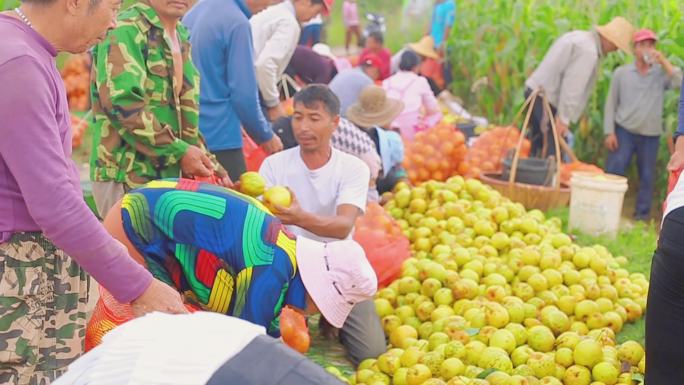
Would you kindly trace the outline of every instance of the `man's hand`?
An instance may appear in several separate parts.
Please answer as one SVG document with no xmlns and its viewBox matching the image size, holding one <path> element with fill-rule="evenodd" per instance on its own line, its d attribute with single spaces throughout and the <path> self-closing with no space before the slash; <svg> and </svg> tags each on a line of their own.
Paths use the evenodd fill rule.
<svg viewBox="0 0 684 385">
<path fill-rule="evenodd" d="M 132 309 L 136 317 L 152 312 L 156 311 L 173 314 L 180 314 L 189 313 L 184 305 L 181 296 L 177 291 L 166 284 L 154 278 L 150 285 L 141 296 L 131 302 Z"/>
<path fill-rule="evenodd" d="M 270 140 L 260 144 L 260 147 L 268 154 L 272 154 L 283 150 L 283 146 L 282 142 L 278 136 L 278 135 L 274 134 L 273 136 Z"/>
<path fill-rule="evenodd" d="M 654 49 L 649 53 L 652 57 L 655 63 L 663 64 L 665 57 L 660 51 Z"/>
<path fill-rule="evenodd" d="M 234 184 L 230 178 L 228 174 L 223 168 L 224 167 L 220 167 L 219 170 L 215 171 L 215 175 L 217 180 L 217 183 L 222 186 L 228 188 L 233 188 Z"/>
<path fill-rule="evenodd" d="M 291 205 L 288 207 L 276 206 L 274 207 L 275 211 L 274 214 L 283 224 L 288 225 L 301 225 L 301 221 L 303 217 L 306 213 L 302 208 L 298 202 L 294 193 L 288 188 L 290 192 L 292 199 Z"/>
<path fill-rule="evenodd" d="M 213 173 L 213 166 L 211 161 L 207 155 L 198 146 L 190 145 L 181 160 L 180 164 L 182 172 L 188 176 L 210 177 Z"/>
<path fill-rule="evenodd" d="M 675 151 L 672 155 L 670 160 L 668 163 L 667 167 L 668 171 L 677 171 L 683 169 L 684 169 L 684 151 Z"/>
<path fill-rule="evenodd" d="M 605 147 L 610 151 L 613 152 L 617 150 L 619 145 L 617 137 L 614 132 L 610 134 L 606 135 L 604 143 Z"/>
<path fill-rule="evenodd" d="M 559 136 L 564 137 L 565 137 L 568 131 L 568 125 L 563 123 L 560 118 L 561 117 L 556 117 L 556 118 L 555 122 L 557 131 Z M 551 132 L 550 135 L 554 135 Z"/>
<path fill-rule="evenodd" d="M 269 108 L 268 108 L 267 112 L 269 120 L 273 122 L 277 120 L 282 117 L 285 117 L 286 115 L 285 111 L 281 104 L 279 104 L 273 107 Z"/>
</svg>

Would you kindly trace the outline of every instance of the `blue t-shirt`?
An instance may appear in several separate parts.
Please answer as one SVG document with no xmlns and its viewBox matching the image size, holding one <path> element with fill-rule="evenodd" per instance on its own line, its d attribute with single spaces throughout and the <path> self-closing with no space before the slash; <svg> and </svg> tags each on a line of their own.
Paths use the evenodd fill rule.
<svg viewBox="0 0 684 385">
<path fill-rule="evenodd" d="M 452 27 L 455 21 L 456 5 L 454 0 L 444 0 L 443 2 L 435 6 L 432 21 L 431 35 L 434 40 L 436 48 L 441 46 L 443 42 L 446 29 Z"/>
<path fill-rule="evenodd" d="M 227 314 L 264 326 L 271 336 L 279 336 L 279 318 L 282 307 L 287 303 L 303 310 L 306 306 L 306 292 L 297 268 L 296 257 L 296 240 L 272 214 L 257 200 L 225 188 L 186 179 L 169 179 L 152 182 L 125 195 L 122 201 L 122 215 L 124 230 L 136 249 L 143 255 L 147 267 L 154 276 L 181 291 L 188 300 L 206 310 Z"/>
<path fill-rule="evenodd" d="M 190 40 L 192 47 L 192 59 L 200 74 L 200 111 L 199 128 L 204 136 L 208 147 L 212 151 L 217 151 L 242 148 L 241 126 L 259 144 L 271 139 L 274 134 L 260 107 L 254 63 L 252 36 L 248 17 L 251 16 L 244 0 L 204 0 L 197 3 L 182 20 L 190 32 Z"/>
<path fill-rule="evenodd" d="M 330 90 L 340 99 L 340 114 L 342 117 L 346 117 L 346 112 L 349 107 L 358 100 L 359 97 L 364 88 L 373 84 L 373 80 L 367 75 L 363 71 L 359 66 L 357 68 L 346 70 L 339 73 L 333 78 L 329 85 Z"/>
</svg>

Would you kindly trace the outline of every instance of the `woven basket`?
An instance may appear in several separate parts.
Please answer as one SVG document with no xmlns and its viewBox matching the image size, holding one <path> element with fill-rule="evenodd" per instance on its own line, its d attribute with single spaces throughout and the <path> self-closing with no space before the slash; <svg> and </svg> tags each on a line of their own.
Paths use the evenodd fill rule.
<svg viewBox="0 0 684 385">
<path fill-rule="evenodd" d="M 536 98 L 541 97 L 548 116 L 552 116 L 550 105 L 542 90 L 535 90 L 527 99 L 516 115 L 513 126 L 517 126 L 517 122 L 527 108 L 526 116 L 522 126 L 520 138 L 512 162 L 510 175 L 507 180 L 502 178 L 502 174 L 480 174 L 480 180 L 489 185 L 511 200 L 522 204 L 528 209 L 537 209 L 545 211 L 553 208 L 564 207 L 569 204 L 570 196 L 570 189 L 566 186 L 562 186 L 560 180 L 561 163 L 560 157 L 556 155 L 556 170 L 555 183 L 551 186 L 545 186 L 533 185 L 515 182 L 517 173 L 522 145 L 529 123 Z M 561 154 L 561 148 L 569 154 L 573 159 L 577 159 L 563 139 L 558 135 L 554 120 L 551 118 L 551 131 L 555 138 L 556 154 Z"/>
<path fill-rule="evenodd" d="M 569 204 L 570 196 L 570 189 L 564 185 L 559 188 L 525 184 L 521 183 L 509 183 L 509 181 L 502 179 L 502 174 L 483 174 L 479 177 L 482 182 L 489 185 L 499 192 L 513 201 L 521 203 L 528 209 L 538 209 L 544 211 L 554 208 L 564 207 Z"/>
</svg>

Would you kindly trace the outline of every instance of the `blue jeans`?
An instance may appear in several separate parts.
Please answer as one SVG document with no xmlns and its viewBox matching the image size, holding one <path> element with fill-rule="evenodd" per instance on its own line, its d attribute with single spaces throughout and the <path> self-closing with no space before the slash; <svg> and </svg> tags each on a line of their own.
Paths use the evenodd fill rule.
<svg viewBox="0 0 684 385">
<path fill-rule="evenodd" d="M 604 169 L 608 173 L 615 174 L 624 176 L 634 154 L 636 154 L 637 167 L 639 176 L 639 187 L 636 204 L 635 217 L 638 219 L 644 219 L 648 217 L 651 209 L 652 200 L 654 189 L 657 155 L 659 147 L 659 136 L 646 136 L 631 133 L 622 127 L 616 124 L 615 134 L 617 135 L 618 147 L 616 151 L 610 152 Z"/>
<path fill-rule="evenodd" d="M 322 26 L 322 24 L 313 24 L 305 27 L 302 30 L 299 42 L 299 45 L 305 45 L 312 46 L 320 42 Z"/>
</svg>

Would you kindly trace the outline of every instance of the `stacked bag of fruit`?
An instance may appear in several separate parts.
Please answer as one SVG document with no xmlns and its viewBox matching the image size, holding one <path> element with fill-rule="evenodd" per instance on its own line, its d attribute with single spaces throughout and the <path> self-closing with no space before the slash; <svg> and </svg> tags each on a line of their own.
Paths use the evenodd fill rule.
<svg viewBox="0 0 684 385">
<path fill-rule="evenodd" d="M 416 134 L 413 142 L 405 143 L 405 151 L 404 164 L 409 180 L 414 184 L 430 180 L 444 181 L 449 177 L 456 174 L 460 164 L 464 160 L 467 150 L 465 143 L 465 136 L 452 125 L 442 121 L 434 127 Z"/>
<path fill-rule="evenodd" d="M 369 202 L 365 214 L 357 219 L 355 226 L 354 240 L 362 246 L 368 259 L 376 273 L 379 287 L 385 287 L 399 277 L 402 262 L 410 257 L 409 241 L 403 233 L 401 228 L 396 222 L 381 206 L 374 202 Z"/>
<path fill-rule="evenodd" d="M 516 148 L 520 137 L 520 131 L 514 127 L 509 127 L 496 127 L 483 133 L 475 141 L 468 151 L 465 161 L 459 165 L 458 173 L 464 177 L 478 178 L 481 173 L 502 173 L 503 162 L 509 151 Z M 529 156 L 531 144 L 528 139 L 524 139 L 521 148 L 521 157 L 525 158 Z"/>
<path fill-rule="evenodd" d="M 374 302 L 390 344 L 386 353 L 361 363 L 356 373 L 346 380 L 350 384 L 437 385 L 483 385 L 538 384 L 549 385 L 630 384 L 642 380 L 646 369 L 644 349 L 637 341 L 618 342 L 616 336 L 626 323 L 638 321 L 644 313 L 649 284 L 644 275 L 626 270 L 627 258 L 613 255 L 603 246 L 580 247 L 561 231 L 561 222 L 556 218 L 548 218 L 539 210 L 526 211 L 522 205 L 511 201 L 480 181 L 456 176 L 443 183 L 432 181 L 413 187 L 400 183 L 385 207 L 393 214 L 410 239 L 415 254 L 402 264 L 400 278 L 378 292 Z"/>
<path fill-rule="evenodd" d="M 89 107 L 90 73 L 90 59 L 87 54 L 71 55 L 65 63 L 61 73 L 62 78 L 64 82 L 67 95 L 69 108 L 76 111 L 86 111 Z"/>
</svg>

